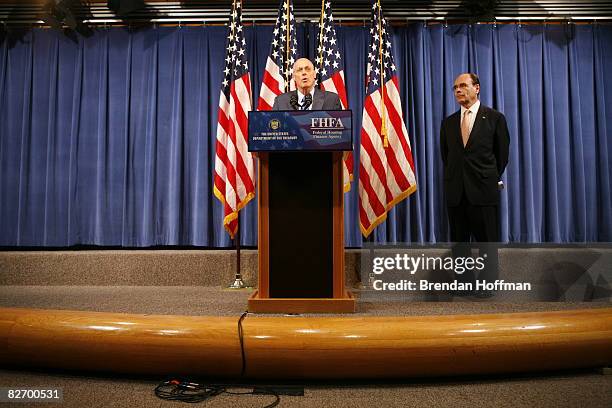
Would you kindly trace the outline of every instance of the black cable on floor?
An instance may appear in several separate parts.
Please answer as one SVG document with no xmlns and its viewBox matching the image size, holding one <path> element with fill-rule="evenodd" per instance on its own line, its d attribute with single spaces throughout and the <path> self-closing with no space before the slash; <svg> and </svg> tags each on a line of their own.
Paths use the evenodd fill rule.
<svg viewBox="0 0 612 408">
<path fill-rule="evenodd" d="M 174 378 L 161 382 L 155 389 L 155 395 L 161 399 L 189 403 L 197 403 L 205 401 L 211 398 L 222 394 L 239 395 L 267 395 L 274 396 L 275 400 L 270 404 L 267 405 L 263 408 L 272 408 L 277 406 L 280 402 L 280 396 L 273 390 L 266 388 L 259 388 L 257 392 L 253 391 L 241 392 L 228 391 L 228 387 L 236 387 L 236 385 L 214 384 L 201 384 L 192 382 L 186 379 Z M 240 387 L 246 387 L 246 385 L 240 385 Z"/>
<path fill-rule="evenodd" d="M 249 313 L 247 309 L 241 316 L 238 321 L 238 332 L 239 340 L 241 351 L 242 364 L 241 371 L 241 377 L 245 377 L 244 376 L 246 372 L 246 359 L 244 345 L 243 331 L 242 322 Z"/>
<path fill-rule="evenodd" d="M 175 379 L 169 379 L 159 384 L 155 389 L 155 395 L 161 399 L 191 403 L 196 403 L 204 401 L 210 398 L 223 393 L 227 390 L 223 387 L 212 385 L 201 385 L 196 383 L 192 383 L 185 380 Z"/>
<path fill-rule="evenodd" d="M 256 390 L 244 392 L 236 392 L 226 390 L 233 385 L 213 384 L 201 384 L 190 381 L 186 379 L 176 378 L 171 378 L 159 384 L 155 389 L 155 395 L 160 398 L 166 400 L 178 401 L 188 403 L 195 403 L 202 402 L 221 394 L 240 395 L 270 395 L 275 397 L 275 401 L 263 408 L 272 408 L 277 406 L 280 402 L 280 395 L 272 389 L 259 386 Z M 242 360 L 241 377 L 244 377 L 246 370 L 246 358 L 244 344 L 244 333 L 242 323 L 248 314 L 246 310 L 240 317 L 238 321 L 238 333 Z"/>
</svg>

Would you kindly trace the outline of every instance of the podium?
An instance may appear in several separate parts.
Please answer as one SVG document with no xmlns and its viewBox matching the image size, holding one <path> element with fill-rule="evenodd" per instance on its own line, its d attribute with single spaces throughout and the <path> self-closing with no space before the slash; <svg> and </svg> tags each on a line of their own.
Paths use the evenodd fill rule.
<svg viewBox="0 0 612 408">
<path fill-rule="evenodd" d="M 248 300 L 248 311 L 262 313 L 347 313 L 355 311 L 355 299 L 345 288 L 344 272 L 343 161 L 343 150 L 352 150 L 352 116 L 350 111 L 267 111 L 249 113 L 249 151 L 256 153 L 259 159 L 258 178 L 258 288 Z"/>
</svg>

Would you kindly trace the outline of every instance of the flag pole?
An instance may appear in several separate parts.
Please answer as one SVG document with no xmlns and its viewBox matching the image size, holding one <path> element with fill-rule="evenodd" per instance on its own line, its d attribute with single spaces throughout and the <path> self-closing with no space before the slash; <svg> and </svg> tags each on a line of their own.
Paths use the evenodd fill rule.
<svg viewBox="0 0 612 408">
<path fill-rule="evenodd" d="M 240 251 L 241 247 L 240 242 L 240 237 L 239 216 L 237 219 L 237 230 L 234 238 L 235 242 L 236 252 L 236 268 L 235 279 L 233 283 L 228 286 L 228 289 L 244 289 L 249 287 L 244 284 L 242 277 L 241 272 L 241 260 Z"/>
<path fill-rule="evenodd" d="M 231 19 L 232 23 L 230 25 L 230 34 L 231 32 L 230 38 L 230 42 L 229 47 L 231 47 L 235 41 L 234 36 L 234 29 L 236 25 L 235 17 L 236 9 L 236 2 L 241 0 L 234 0 L 232 3 L 232 15 Z"/>
<path fill-rule="evenodd" d="M 289 0 L 285 0 L 286 7 L 287 9 L 286 14 L 287 36 L 285 50 L 286 55 L 285 56 L 285 92 L 287 92 L 291 89 L 289 81 L 290 81 L 289 69 L 290 51 L 290 43 L 291 35 L 290 26 L 291 28 L 290 21 L 290 7 Z"/>
<path fill-rule="evenodd" d="M 235 279 L 233 283 L 228 286 L 228 289 L 242 289 L 247 288 L 243 281 L 241 273 L 241 267 L 240 260 L 241 262 L 240 249 L 241 249 L 240 242 L 240 232 L 239 215 L 237 214 L 236 222 L 237 224 L 236 233 L 234 237 L 236 250 L 236 254 L 237 258 L 236 265 Z M 231 38 L 230 42 L 235 41 L 234 36 L 235 20 L 230 28 L 231 32 Z M 236 2 L 242 0 L 234 0 L 232 7 L 232 16 L 236 10 Z M 231 46 L 234 44 L 230 44 L 230 48 Z"/>
<path fill-rule="evenodd" d="M 374 235 L 374 228 L 370 234 L 362 239 L 362 243 L 367 247 L 367 253 L 362 245 L 361 254 L 362 260 L 361 265 L 363 268 L 363 265 L 373 265 L 374 254 L 374 242 L 375 244 Z M 367 290 L 372 288 L 374 279 L 371 275 L 370 271 L 368 271 L 366 276 L 366 271 L 360 269 L 360 277 L 359 281 L 355 283 L 354 288 L 358 290 Z M 363 262 L 363 257 L 367 257 L 367 261 Z M 365 278 L 368 280 L 364 282 Z"/>
<path fill-rule="evenodd" d="M 379 63 L 381 74 L 381 136 L 383 136 L 383 145 L 385 148 L 388 147 L 388 135 L 386 123 L 385 95 L 385 72 L 383 56 L 383 44 L 382 21 L 382 16 L 381 9 L 380 0 L 378 0 L 378 18 L 379 44 Z"/>
<path fill-rule="evenodd" d="M 324 2 L 327 0 L 322 0 L 321 4 L 320 25 L 320 29 L 318 45 L 319 49 L 319 58 L 317 62 L 320 69 L 323 67 L 323 48 L 322 44 L 323 30 L 324 20 L 323 22 L 324 14 Z M 318 76 L 321 78 L 321 74 L 319 70 Z M 319 82 L 319 88 L 321 84 Z"/>
</svg>

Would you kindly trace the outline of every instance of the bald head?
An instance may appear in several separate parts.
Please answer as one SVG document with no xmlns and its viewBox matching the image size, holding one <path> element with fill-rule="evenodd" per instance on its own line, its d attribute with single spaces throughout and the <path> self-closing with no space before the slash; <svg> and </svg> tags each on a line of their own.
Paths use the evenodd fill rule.
<svg viewBox="0 0 612 408">
<path fill-rule="evenodd" d="M 293 64 L 293 78 L 295 82 L 297 88 L 302 94 L 307 94 L 311 91 L 314 86 L 315 78 L 314 65 L 309 59 L 305 58 L 300 58 Z"/>
</svg>

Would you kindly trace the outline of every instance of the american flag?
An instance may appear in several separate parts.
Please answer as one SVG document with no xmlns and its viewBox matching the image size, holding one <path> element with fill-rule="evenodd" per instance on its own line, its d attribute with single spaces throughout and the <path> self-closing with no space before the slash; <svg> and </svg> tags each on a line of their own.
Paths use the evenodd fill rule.
<svg viewBox="0 0 612 408">
<path fill-rule="evenodd" d="M 229 21 L 229 29 L 224 73 L 219 102 L 214 181 L 214 194 L 224 205 L 224 226 L 233 239 L 238 226 L 238 213 L 255 195 L 255 186 L 253 158 L 247 147 L 248 113 L 251 109 L 251 89 L 242 21 L 241 0 L 234 0 Z"/>
<path fill-rule="evenodd" d="M 366 238 L 375 227 L 385 220 L 388 212 L 393 206 L 416 190 L 415 170 L 410 143 L 402 112 L 397 73 L 392 53 L 392 47 L 387 22 L 383 17 L 381 7 L 377 0 L 372 0 L 372 13 L 366 84 L 366 97 L 364 103 L 361 139 L 359 185 L 359 206 L 360 228 Z"/>
<path fill-rule="evenodd" d="M 294 63 L 297 58 L 297 43 L 295 23 L 292 0 L 281 0 L 278 15 L 273 33 L 273 38 L 270 53 L 267 60 L 258 103 L 258 110 L 262 111 L 271 110 L 276 96 L 287 91 L 295 89 L 295 84 L 292 78 L 292 68 Z"/>
<path fill-rule="evenodd" d="M 339 50 L 331 5 L 331 1 L 322 0 L 321 16 L 317 33 L 317 54 L 316 61 L 317 81 L 320 85 L 321 89 L 337 93 L 339 95 L 343 109 L 348 109 L 348 104 L 344 76 L 344 66 L 342 57 Z M 350 191 L 350 184 L 353 178 L 353 156 L 352 152 L 345 152 L 344 157 L 343 176 L 344 174 L 344 192 Z"/>
</svg>

